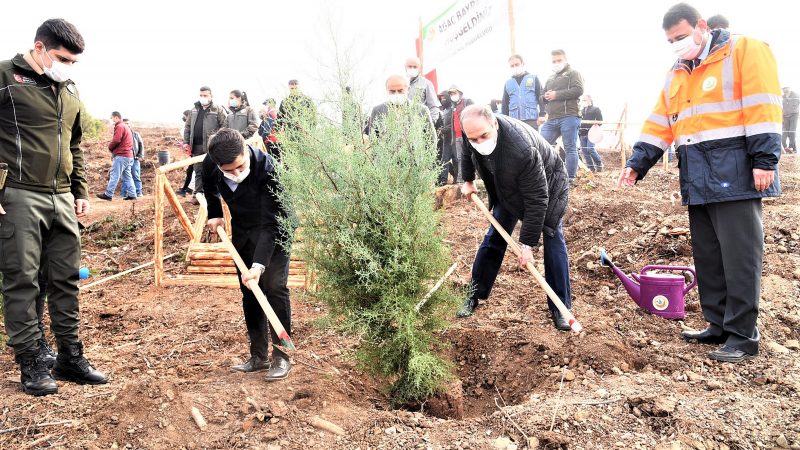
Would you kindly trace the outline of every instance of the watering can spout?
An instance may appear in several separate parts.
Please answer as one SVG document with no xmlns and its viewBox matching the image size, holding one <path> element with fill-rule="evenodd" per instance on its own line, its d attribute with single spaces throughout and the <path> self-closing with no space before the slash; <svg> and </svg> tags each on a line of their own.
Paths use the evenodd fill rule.
<svg viewBox="0 0 800 450">
<path fill-rule="evenodd" d="M 641 292 L 640 285 L 637 280 L 633 279 L 627 275 L 614 264 L 611 259 L 602 247 L 599 252 L 600 254 L 600 262 L 601 266 L 610 267 L 614 273 L 620 280 L 631 298 L 638 304 L 639 302 Z"/>
</svg>

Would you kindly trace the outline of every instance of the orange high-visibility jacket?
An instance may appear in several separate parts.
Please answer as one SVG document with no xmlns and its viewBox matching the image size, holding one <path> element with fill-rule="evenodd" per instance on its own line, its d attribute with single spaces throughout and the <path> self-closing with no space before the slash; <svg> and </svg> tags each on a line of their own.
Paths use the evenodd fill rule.
<svg viewBox="0 0 800 450">
<path fill-rule="evenodd" d="M 641 179 L 673 142 L 678 152 L 681 190 L 683 204 L 693 205 L 780 195 L 780 187 L 777 166 L 781 151 L 782 113 L 782 93 L 779 83 L 776 62 L 770 49 L 765 43 L 748 37 L 731 35 L 726 30 L 712 32 L 712 43 L 708 56 L 694 70 L 692 61 L 679 60 L 669 73 L 655 109 L 644 125 L 642 133 L 626 166 L 635 169 Z M 752 168 L 776 170 L 775 182 L 769 189 L 759 192 L 755 190 Z"/>
</svg>

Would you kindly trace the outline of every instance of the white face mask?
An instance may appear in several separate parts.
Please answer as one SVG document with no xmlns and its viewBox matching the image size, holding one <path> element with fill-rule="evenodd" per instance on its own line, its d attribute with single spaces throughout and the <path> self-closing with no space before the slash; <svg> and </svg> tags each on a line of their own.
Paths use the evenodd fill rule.
<svg viewBox="0 0 800 450">
<path fill-rule="evenodd" d="M 206 97 L 201 97 L 199 98 L 199 102 L 202 106 L 206 106 L 210 104 L 211 100 L 210 98 Z"/>
<path fill-rule="evenodd" d="M 418 76 L 420 72 L 419 69 L 413 68 L 407 68 L 406 71 L 407 76 L 412 79 L 417 77 Z"/>
<path fill-rule="evenodd" d="M 496 147 L 497 143 L 497 138 L 496 136 L 493 138 L 487 139 L 481 143 L 469 142 L 477 152 L 484 156 L 488 156 L 488 155 L 492 154 Z"/>
<path fill-rule="evenodd" d="M 235 183 L 239 184 L 245 180 L 250 173 L 250 169 L 249 156 L 245 153 L 247 163 L 247 167 L 239 172 L 239 176 L 223 171 L 223 176 L 228 179 L 235 182 Z"/>
<path fill-rule="evenodd" d="M 558 73 L 562 71 L 565 68 L 566 64 L 567 63 L 564 62 L 560 63 L 556 63 L 552 64 L 552 69 L 554 73 Z"/>
<path fill-rule="evenodd" d="M 525 71 L 525 70 L 524 66 L 520 65 L 512 68 L 511 69 L 512 76 L 517 76 L 522 75 Z"/>
<path fill-rule="evenodd" d="M 451 95 L 449 96 L 450 100 L 454 103 L 458 103 L 460 101 L 461 97 L 461 96 L 457 94 L 455 95 Z"/>
<path fill-rule="evenodd" d="M 70 78 L 69 73 L 71 68 L 70 66 L 59 61 L 54 60 L 49 56 L 45 47 L 43 47 L 44 54 L 50 59 L 51 63 L 51 67 L 46 67 L 42 62 L 42 67 L 45 75 L 52 79 L 54 81 L 59 83 L 67 81 Z"/>
<path fill-rule="evenodd" d="M 694 38 L 694 32 L 680 40 L 672 42 L 671 47 L 676 57 L 683 60 L 690 60 L 695 58 L 700 54 L 702 44 L 695 43 Z"/>
<path fill-rule="evenodd" d="M 388 102 L 395 105 L 401 105 L 407 103 L 408 99 L 407 94 L 399 93 L 395 93 L 397 94 L 389 94 L 388 97 Z"/>
</svg>

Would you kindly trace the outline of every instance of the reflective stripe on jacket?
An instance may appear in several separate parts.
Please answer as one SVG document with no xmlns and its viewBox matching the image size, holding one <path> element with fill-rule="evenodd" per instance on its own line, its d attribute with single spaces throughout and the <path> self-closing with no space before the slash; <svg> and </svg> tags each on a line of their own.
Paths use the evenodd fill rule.
<svg viewBox="0 0 800 450">
<path fill-rule="evenodd" d="M 763 42 L 743 36 L 731 36 L 727 31 L 721 30 L 712 33 L 712 44 L 708 57 L 692 70 L 692 61 L 679 60 L 669 73 L 655 109 L 643 126 L 642 133 L 626 166 L 636 170 L 640 180 L 674 141 L 678 153 L 681 190 L 683 204 L 694 205 L 780 195 L 780 184 L 777 172 L 781 150 L 782 112 L 782 101 L 776 62 L 769 47 Z M 760 193 L 755 189 L 752 172 L 754 168 L 776 171 L 774 184 Z"/>
</svg>

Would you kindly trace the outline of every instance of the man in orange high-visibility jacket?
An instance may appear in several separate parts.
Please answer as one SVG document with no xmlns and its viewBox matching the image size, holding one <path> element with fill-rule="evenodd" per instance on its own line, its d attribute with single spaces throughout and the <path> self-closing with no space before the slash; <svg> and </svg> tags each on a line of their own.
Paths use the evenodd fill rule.
<svg viewBox="0 0 800 450">
<path fill-rule="evenodd" d="M 645 175 L 674 141 L 677 148 L 682 200 L 688 206 L 693 256 L 696 266 L 701 306 L 708 326 L 704 331 L 682 333 L 687 340 L 707 344 L 723 344 L 720 348 L 709 353 L 709 357 L 718 361 L 737 362 L 757 356 L 760 337 L 756 324 L 758 313 L 763 251 L 762 198 L 780 195 L 778 164 L 781 151 L 782 110 L 780 89 L 775 59 L 766 43 L 751 38 L 732 35 L 724 30 L 710 31 L 696 9 L 682 2 L 672 7 L 664 16 L 663 27 L 678 59 L 668 76 L 655 110 L 647 120 L 631 157 L 620 175 L 619 184 L 631 186 Z"/>
</svg>

